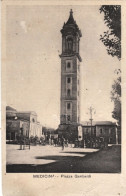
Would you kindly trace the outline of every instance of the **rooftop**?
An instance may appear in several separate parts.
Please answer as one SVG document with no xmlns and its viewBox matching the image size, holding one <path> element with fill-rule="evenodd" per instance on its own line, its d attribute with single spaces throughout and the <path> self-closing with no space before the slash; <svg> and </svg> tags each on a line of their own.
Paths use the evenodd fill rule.
<svg viewBox="0 0 126 196">
<path fill-rule="evenodd" d="M 116 125 L 116 123 L 115 122 L 107 121 L 93 121 L 92 124 L 92 126 L 101 125 Z M 81 123 L 83 127 L 84 126 L 91 126 L 91 122 L 87 121 L 85 121 Z"/>
<path fill-rule="evenodd" d="M 80 30 L 79 29 L 78 24 L 77 26 L 75 19 L 74 21 L 73 12 L 71 8 L 69 17 L 66 23 L 64 21 L 63 30 L 62 28 L 61 33 L 64 33 L 68 27 L 70 29 L 71 28 L 74 32 L 78 32 L 78 33 L 81 38 L 82 35 Z"/>
<path fill-rule="evenodd" d="M 33 111 L 19 111 L 16 113 L 25 114 L 32 114 L 37 115 L 37 113 Z"/>
<path fill-rule="evenodd" d="M 16 109 L 9 106 L 6 106 L 6 111 L 16 111 L 14 112 L 18 111 Z"/>
<path fill-rule="evenodd" d="M 66 25 L 71 24 L 76 24 L 76 22 L 73 17 L 73 13 L 72 8 L 70 11 L 70 15 L 68 21 L 67 20 Z"/>
</svg>

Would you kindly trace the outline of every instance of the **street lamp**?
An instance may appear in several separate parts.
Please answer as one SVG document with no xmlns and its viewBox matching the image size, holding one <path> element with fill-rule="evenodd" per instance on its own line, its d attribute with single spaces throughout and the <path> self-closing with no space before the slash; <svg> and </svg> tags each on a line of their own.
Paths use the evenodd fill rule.
<svg viewBox="0 0 126 196">
<path fill-rule="evenodd" d="M 93 110 L 95 115 L 95 110 L 91 105 L 89 109 L 88 107 L 90 114 L 90 119 L 89 119 L 91 123 L 91 137 L 92 135 L 92 125 L 93 117 L 92 119 L 93 114 Z"/>
</svg>

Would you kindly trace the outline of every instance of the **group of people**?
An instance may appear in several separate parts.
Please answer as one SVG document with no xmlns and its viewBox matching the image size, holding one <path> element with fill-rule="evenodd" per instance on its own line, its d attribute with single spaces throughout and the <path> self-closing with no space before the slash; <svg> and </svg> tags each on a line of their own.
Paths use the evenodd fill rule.
<svg viewBox="0 0 126 196">
<path fill-rule="evenodd" d="M 65 148 L 63 147 L 68 147 L 68 139 L 66 139 L 63 137 L 59 138 L 53 138 L 55 139 L 51 138 L 53 139 L 49 138 L 49 145 L 60 146 L 62 146 L 62 150 Z"/>
<path fill-rule="evenodd" d="M 85 139 L 80 141 L 76 139 L 75 142 L 75 147 L 81 147 L 84 148 L 82 147 L 87 148 L 103 148 L 108 146 L 108 142 L 106 138 L 94 137 L 87 137 L 89 138 L 85 138 Z"/>
<path fill-rule="evenodd" d="M 106 147 L 108 146 L 108 142 L 106 138 L 94 137 L 88 137 L 80 141 L 79 141 L 77 137 L 73 142 L 69 141 L 65 137 L 61 136 L 63 137 L 55 138 L 49 138 L 48 142 L 50 146 L 51 145 L 52 145 L 56 147 L 57 146 L 62 146 L 62 149 L 64 149 L 64 147 L 68 147 L 68 143 L 69 145 L 70 143 L 72 148 L 72 143 L 74 147 L 87 148 L 99 148 Z"/>
<path fill-rule="evenodd" d="M 76 138 L 73 142 L 71 141 L 67 141 L 69 140 L 62 136 L 61 137 L 55 138 L 49 138 L 46 142 L 45 140 L 41 138 L 39 141 L 39 144 L 43 145 L 50 144 L 48 145 L 53 145 L 54 147 L 58 147 L 58 146 L 62 148 L 63 151 L 65 146 L 67 148 L 69 143 L 71 148 L 72 146 L 76 148 L 104 148 L 108 147 L 108 142 L 107 138 L 93 137 L 95 138 L 91 137 L 88 137 L 83 140 L 80 141 Z M 29 146 L 29 150 L 30 148 L 30 143 L 34 143 L 37 144 L 35 139 L 34 141 L 31 137 L 30 140 L 28 138 L 20 137 L 20 149 L 24 148 L 25 146 Z"/>
</svg>

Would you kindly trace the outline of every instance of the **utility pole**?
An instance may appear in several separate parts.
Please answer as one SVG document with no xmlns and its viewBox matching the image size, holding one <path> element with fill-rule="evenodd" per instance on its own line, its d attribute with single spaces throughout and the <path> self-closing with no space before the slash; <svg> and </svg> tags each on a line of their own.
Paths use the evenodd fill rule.
<svg viewBox="0 0 126 196">
<path fill-rule="evenodd" d="M 91 137 L 92 135 L 92 125 L 93 117 L 92 119 L 93 114 L 93 110 L 95 114 L 94 108 L 92 106 L 91 105 L 89 109 L 88 107 L 90 114 L 90 119 L 89 119 L 91 123 Z"/>
</svg>

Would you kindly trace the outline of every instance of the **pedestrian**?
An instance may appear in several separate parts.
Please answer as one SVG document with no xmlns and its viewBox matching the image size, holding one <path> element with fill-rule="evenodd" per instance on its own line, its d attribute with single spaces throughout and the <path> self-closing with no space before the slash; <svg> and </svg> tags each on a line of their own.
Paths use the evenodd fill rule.
<svg viewBox="0 0 126 196">
<path fill-rule="evenodd" d="M 52 137 L 51 141 L 51 145 L 54 145 L 54 139 Z"/>
<path fill-rule="evenodd" d="M 64 150 L 64 138 L 62 136 L 61 142 L 62 150 Z"/>
<path fill-rule="evenodd" d="M 66 147 L 68 147 L 68 138 L 66 141 Z"/>
<path fill-rule="evenodd" d="M 59 137 L 58 142 L 58 146 L 62 145 L 61 144 L 61 139 Z"/>
<path fill-rule="evenodd" d="M 54 139 L 54 146 L 56 147 L 57 142 L 55 137 Z"/>
<path fill-rule="evenodd" d="M 51 145 L 51 138 L 49 138 L 49 145 Z"/>
</svg>

